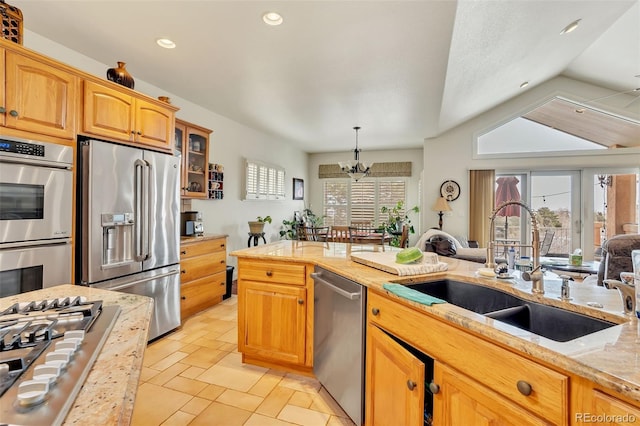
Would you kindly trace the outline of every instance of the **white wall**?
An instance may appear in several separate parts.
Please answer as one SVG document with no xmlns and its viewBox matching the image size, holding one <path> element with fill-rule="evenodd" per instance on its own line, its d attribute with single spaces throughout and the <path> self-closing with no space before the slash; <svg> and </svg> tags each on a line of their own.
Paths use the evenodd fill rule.
<svg viewBox="0 0 640 426">
<path fill-rule="evenodd" d="M 360 156 L 361 160 L 375 163 L 390 162 L 403 162 L 408 161 L 412 162 L 412 176 L 408 179 L 407 196 L 407 206 L 412 207 L 416 205 L 421 206 L 421 201 L 419 191 L 419 186 L 423 168 L 423 149 L 399 149 L 395 150 L 361 151 Z M 353 150 L 347 150 L 343 152 L 319 153 L 309 155 L 309 169 L 310 180 L 308 185 L 308 189 L 310 196 L 307 202 L 307 207 L 314 211 L 315 214 L 321 215 L 323 206 L 323 180 L 318 178 L 318 166 L 321 164 L 336 164 L 340 161 L 346 161 L 353 158 Z M 417 214 L 416 217 L 410 215 L 416 234 L 410 236 L 410 244 L 416 241 L 421 232 L 425 228 L 421 226 L 420 218 Z"/>
<path fill-rule="evenodd" d="M 543 154 L 527 157 L 478 159 L 474 158 L 474 140 L 477 135 L 502 124 L 534 108 L 556 95 L 572 96 L 577 99 L 592 99 L 603 95 L 603 89 L 564 77 L 557 77 L 530 90 L 521 95 L 490 110 L 437 137 L 425 140 L 424 149 L 423 214 L 425 230 L 438 222 L 424 204 L 438 195 L 441 183 L 445 180 L 452 179 L 459 183 L 461 188 L 461 195 L 457 200 L 450 203 L 453 211 L 444 219 L 444 230 L 454 235 L 468 235 L 469 187 L 468 170 L 477 169 L 524 170 L 580 170 L 586 168 L 627 167 L 638 167 L 640 163 L 640 151 L 636 149 L 599 150 L 594 153 L 566 156 Z M 618 108 L 617 112 L 639 119 L 632 114 L 640 115 L 637 106 L 625 111 Z"/>
<path fill-rule="evenodd" d="M 292 201 L 292 177 L 303 178 L 307 183 L 307 155 L 290 142 L 267 135 L 205 109 L 182 98 L 138 79 L 132 73 L 135 80 L 135 90 L 155 98 L 162 95 L 171 97 L 171 104 L 180 107 L 176 117 L 213 130 L 211 137 L 209 162 L 224 164 L 224 200 L 192 200 L 192 209 L 203 212 L 205 232 L 228 234 L 228 252 L 247 246 L 249 220 L 255 220 L 257 216 L 270 215 L 273 219 L 273 224 L 265 226 L 267 242 L 278 240 L 282 220 L 293 216 L 293 211 L 303 209 L 303 201 Z M 246 157 L 274 164 L 286 168 L 286 200 L 278 201 L 241 201 L 241 193 L 244 177 L 244 161 Z M 26 30 L 24 44 L 28 48 L 89 73 L 106 78 L 106 70 L 116 64 L 103 64 Z M 236 265 L 236 257 L 228 257 L 228 264 Z"/>
</svg>

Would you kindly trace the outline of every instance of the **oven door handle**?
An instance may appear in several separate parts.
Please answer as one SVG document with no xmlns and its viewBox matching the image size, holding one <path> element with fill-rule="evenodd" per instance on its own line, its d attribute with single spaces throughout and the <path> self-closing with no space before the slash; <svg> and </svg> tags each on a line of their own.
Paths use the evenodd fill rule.
<svg viewBox="0 0 640 426">
<path fill-rule="evenodd" d="M 312 273 L 311 276 L 314 280 L 323 284 L 333 291 L 351 300 L 358 300 L 361 295 L 361 291 L 351 293 L 329 282 L 323 278 L 321 274 L 317 273 Z"/>
</svg>

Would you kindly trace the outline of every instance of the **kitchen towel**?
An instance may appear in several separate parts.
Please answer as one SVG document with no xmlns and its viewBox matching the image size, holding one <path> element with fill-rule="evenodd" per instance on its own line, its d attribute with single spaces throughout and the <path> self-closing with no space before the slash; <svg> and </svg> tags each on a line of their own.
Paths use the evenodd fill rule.
<svg viewBox="0 0 640 426">
<path fill-rule="evenodd" d="M 448 270 L 448 264 L 444 262 L 439 262 L 436 253 L 424 253 L 423 260 L 415 263 L 407 264 L 399 264 L 395 262 L 395 258 L 397 251 L 388 251 L 384 252 L 351 252 L 351 260 L 356 262 L 400 276 L 405 276 L 420 275 L 438 272 L 442 272 Z"/>
<path fill-rule="evenodd" d="M 382 285 L 384 289 L 403 298 L 414 301 L 418 303 L 430 306 L 433 304 L 442 303 L 448 303 L 445 301 L 440 299 L 417 291 L 400 284 L 390 283 L 386 283 Z"/>
</svg>

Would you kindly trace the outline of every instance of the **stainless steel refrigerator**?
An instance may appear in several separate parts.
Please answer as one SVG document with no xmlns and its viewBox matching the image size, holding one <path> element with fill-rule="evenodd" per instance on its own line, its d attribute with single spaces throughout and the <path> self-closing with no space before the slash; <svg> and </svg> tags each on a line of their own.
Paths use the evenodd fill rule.
<svg viewBox="0 0 640 426">
<path fill-rule="evenodd" d="M 149 334 L 149 341 L 179 326 L 180 319 L 179 232 L 179 190 L 180 158 L 171 155 L 95 140 L 82 140 L 79 146 L 79 175 L 78 188 L 79 200 L 78 251 L 76 258 L 79 268 L 77 279 L 81 284 L 103 289 L 107 289 L 148 296 L 154 299 L 154 311 Z"/>
</svg>

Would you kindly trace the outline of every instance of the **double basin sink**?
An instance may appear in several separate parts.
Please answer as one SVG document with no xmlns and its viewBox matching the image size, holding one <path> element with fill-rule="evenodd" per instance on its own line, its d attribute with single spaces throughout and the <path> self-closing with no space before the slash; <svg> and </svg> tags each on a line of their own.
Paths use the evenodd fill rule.
<svg viewBox="0 0 640 426">
<path fill-rule="evenodd" d="M 559 308 L 523 299 L 511 294 L 496 289 L 463 282 L 445 279 L 434 281 L 407 285 L 407 287 L 420 292 L 446 301 L 452 304 L 552 340 L 560 342 L 566 342 L 616 325 L 618 324 Z"/>
</svg>

